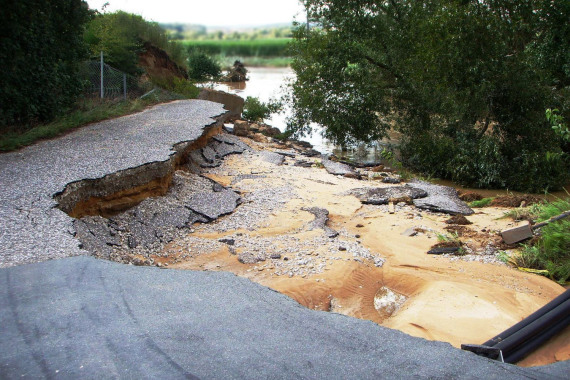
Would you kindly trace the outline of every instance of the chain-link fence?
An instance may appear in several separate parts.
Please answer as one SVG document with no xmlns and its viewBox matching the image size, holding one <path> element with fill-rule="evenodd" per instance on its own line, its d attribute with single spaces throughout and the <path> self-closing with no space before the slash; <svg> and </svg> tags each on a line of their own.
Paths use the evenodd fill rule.
<svg viewBox="0 0 570 380">
<path fill-rule="evenodd" d="M 110 99 L 123 98 L 125 99 L 139 97 L 153 89 L 154 85 L 148 81 L 143 81 L 139 78 L 126 74 L 106 64 L 99 61 L 89 61 L 84 64 L 81 74 L 85 81 L 84 94 L 89 97 L 97 97 Z"/>
</svg>

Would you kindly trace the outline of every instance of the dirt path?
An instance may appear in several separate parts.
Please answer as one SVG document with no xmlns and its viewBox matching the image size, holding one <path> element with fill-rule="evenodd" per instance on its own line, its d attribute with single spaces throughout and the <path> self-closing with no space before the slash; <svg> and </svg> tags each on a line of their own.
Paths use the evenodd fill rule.
<svg viewBox="0 0 570 380">
<path fill-rule="evenodd" d="M 329 175 L 323 168 L 294 166 L 302 157 L 287 157 L 285 165 L 277 166 L 269 162 L 263 154 L 249 153 L 228 158 L 221 167 L 209 170 L 206 176 L 241 193 L 245 203 L 232 214 L 211 224 L 196 225 L 194 232 L 169 244 L 160 259 L 172 268 L 200 270 L 229 271 L 274 289 L 293 298 L 306 307 L 340 313 L 369 320 L 423 338 L 448 342 L 457 347 L 464 343 L 480 344 L 524 318 L 563 292 L 564 288 L 545 278 L 517 271 L 499 262 L 495 256 L 498 239 L 496 232 L 513 224 L 509 219 L 499 219 L 507 209 L 485 208 L 468 217 L 471 225 L 450 227 L 445 223 L 449 215 L 425 211 L 403 203 L 396 205 L 394 214 L 389 213 L 388 206 L 365 205 L 348 192 L 354 189 L 372 186 L 394 186 L 371 181 L 365 181 Z M 570 328 L 520 364 L 525 366 L 545 364 L 570 359 Z M 468 254 L 460 257 L 426 255 L 439 236 L 454 234 L 466 245 Z M 314 226 L 315 215 L 308 208 L 326 209 L 329 213 L 328 226 L 340 234 L 332 238 L 328 229 Z M 270 146 L 247 142 L 258 149 L 272 150 Z M 301 159 L 318 163 L 318 159 Z"/>
</svg>

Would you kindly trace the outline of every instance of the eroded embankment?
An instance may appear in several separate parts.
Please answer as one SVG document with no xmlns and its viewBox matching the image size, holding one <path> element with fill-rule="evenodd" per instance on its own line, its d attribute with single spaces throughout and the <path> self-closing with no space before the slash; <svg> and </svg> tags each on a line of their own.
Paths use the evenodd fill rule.
<svg viewBox="0 0 570 380">
<path fill-rule="evenodd" d="M 228 135 L 219 135 L 220 127 L 215 126 L 207 129 L 202 137 L 190 144 L 182 144 L 176 147 L 176 153 L 167 161 L 150 163 L 142 166 L 112 174 L 100 179 L 80 181 L 70 184 L 57 197 L 60 208 L 76 219 L 74 223 L 77 238 L 81 241 L 83 248 L 95 256 L 120 262 L 151 265 L 155 264 L 156 253 L 177 236 L 187 232 L 195 222 L 209 222 L 231 212 L 239 205 L 240 197 L 236 192 L 200 175 L 202 168 L 218 166 L 226 155 L 240 153 L 249 148 L 236 138 Z"/>
</svg>

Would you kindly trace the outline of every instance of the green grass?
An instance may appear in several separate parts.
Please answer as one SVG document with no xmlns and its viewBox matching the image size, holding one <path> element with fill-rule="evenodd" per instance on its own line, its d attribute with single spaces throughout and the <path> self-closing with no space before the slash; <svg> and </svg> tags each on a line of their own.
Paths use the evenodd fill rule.
<svg viewBox="0 0 570 380">
<path fill-rule="evenodd" d="M 472 201 L 474 202 L 469 203 L 469 206 L 472 208 L 480 208 L 489 206 L 491 202 L 494 198 L 492 197 L 488 197 L 490 198 L 484 198 L 480 200 Z"/>
<path fill-rule="evenodd" d="M 238 40 L 186 40 L 182 42 L 187 48 L 195 48 L 207 54 L 214 56 L 218 55 L 227 56 L 256 57 L 285 57 L 289 56 L 288 50 L 288 46 L 291 41 L 291 38 L 274 38 L 272 39 Z"/>
<path fill-rule="evenodd" d="M 227 68 L 231 67 L 236 60 L 241 61 L 246 67 L 287 67 L 291 65 L 292 58 L 288 57 L 277 57 L 243 56 L 233 56 L 217 55 L 213 57 L 220 63 L 222 68 Z"/>
<path fill-rule="evenodd" d="M 118 101 L 94 99 L 86 99 L 77 103 L 75 109 L 61 116 L 49 124 L 39 125 L 27 130 L 24 132 L 10 132 L 2 133 L 0 139 L 0 151 L 4 152 L 11 151 L 30 145 L 39 140 L 52 138 L 84 125 L 141 111 L 148 106 L 162 102 L 181 98 L 165 91 L 156 91 L 143 100 L 139 99 Z"/>
<path fill-rule="evenodd" d="M 563 219 L 551 223 L 546 226 L 541 228 L 541 234 L 539 239 L 531 245 L 524 245 L 521 254 L 513 258 L 516 265 L 520 267 L 529 268 L 548 271 L 548 276 L 552 279 L 563 285 L 570 281 L 570 219 Z M 565 211 L 570 210 L 570 199 L 561 199 L 556 201 L 544 204 L 536 210 L 536 217 L 538 221 L 544 221 Z"/>
</svg>

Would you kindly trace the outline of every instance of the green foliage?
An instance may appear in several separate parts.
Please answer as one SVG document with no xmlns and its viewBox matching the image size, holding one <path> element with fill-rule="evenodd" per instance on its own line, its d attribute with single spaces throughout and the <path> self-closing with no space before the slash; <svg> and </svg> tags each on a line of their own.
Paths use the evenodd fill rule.
<svg viewBox="0 0 570 380">
<path fill-rule="evenodd" d="M 570 280 L 570 220 L 566 219 L 562 219 L 548 224 L 547 226 L 541 228 L 541 235 L 539 240 L 532 246 L 524 246 L 522 252 L 516 259 L 516 264 L 523 267 L 539 269 L 548 271 L 551 278 L 563 285 Z M 546 220 L 550 218 L 570 209 L 570 200 L 566 199 L 542 205 L 537 216 L 539 220 Z"/>
<path fill-rule="evenodd" d="M 273 113 L 280 112 L 282 105 L 276 101 L 262 102 L 257 98 L 248 96 L 245 101 L 242 115 L 244 119 L 253 122 L 260 122 L 269 117 Z"/>
<path fill-rule="evenodd" d="M 565 142 L 570 142 L 570 130 L 564 122 L 564 118 L 558 113 L 561 112 L 557 109 L 546 109 L 546 118 L 550 123 L 552 128 L 558 136 L 560 136 Z"/>
<path fill-rule="evenodd" d="M 190 81 L 183 78 L 173 76 L 163 77 L 157 77 L 152 77 L 152 82 L 161 88 L 178 95 L 182 98 L 191 99 L 197 98 L 200 90 Z"/>
<path fill-rule="evenodd" d="M 282 38 L 280 39 L 239 40 L 215 40 L 193 41 L 183 41 L 190 51 L 197 49 L 210 55 L 217 55 L 251 57 L 282 57 L 289 56 L 288 52 L 288 48 L 291 38 Z"/>
<path fill-rule="evenodd" d="M 188 60 L 189 73 L 189 77 L 197 81 L 202 81 L 211 80 L 217 78 L 221 73 L 221 67 L 213 58 L 202 52 L 197 50 L 193 50 L 190 54 Z"/>
<path fill-rule="evenodd" d="M 138 56 L 144 49 L 143 45 L 146 41 L 167 52 L 170 58 L 181 67 L 186 67 L 185 62 L 187 54 L 182 44 L 169 40 L 167 33 L 156 23 L 148 21 L 138 15 L 131 14 L 121 11 L 99 14 L 89 23 L 84 37 L 89 46 L 92 58 L 98 58 L 101 51 L 103 51 L 106 63 L 120 70 L 133 75 L 137 75 L 141 73 L 138 63 Z"/>
<path fill-rule="evenodd" d="M 56 115 L 69 107 L 74 101 L 81 89 L 81 83 L 77 74 L 79 69 L 78 64 L 85 55 L 86 51 L 82 36 L 83 29 L 90 16 L 87 4 L 79 0 L 57 0 L 51 1 L 30 0 L 26 1 L 3 1 L 0 16 L 0 65 L 3 70 L 0 80 L 0 129 L 6 130 L 9 126 L 16 129 L 25 129 L 34 123 L 52 120 Z"/>
<path fill-rule="evenodd" d="M 569 165 L 563 153 L 560 141 L 544 119 L 544 109 L 551 104 L 565 109 L 568 105 L 568 64 L 570 7 L 568 3 L 537 0 L 524 1 L 434 0 L 419 3 L 413 0 L 348 2 L 340 0 L 307 0 L 305 4 L 315 27 L 309 32 L 301 25 L 295 33 L 293 68 L 297 74 L 289 97 L 294 112 L 287 127 L 298 135 L 311 132 L 311 121 L 326 127 L 326 136 L 341 144 L 359 140 L 370 141 L 384 136 L 394 124 L 405 137 L 400 147 L 404 164 L 421 173 L 454 180 L 469 186 L 509 188 L 527 191 L 537 191 L 558 188 L 568 180 Z"/>
<path fill-rule="evenodd" d="M 202 25 L 182 24 L 161 24 L 161 26 L 167 30 L 171 38 L 182 40 L 232 40 L 248 40 L 265 39 L 288 38 L 292 37 L 292 31 L 290 26 L 285 26 L 270 28 L 255 28 L 251 30 L 226 32 L 219 30 L 208 31 L 206 27 Z"/>
<path fill-rule="evenodd" d="M 488 207 L 494 198 L 493 197 L 489 197 L 487 198 L 482 198 L 484 199 L 474 201 L 469 203 L 469 206 L 472 208 L 479 208 Z"/>
</svg>

